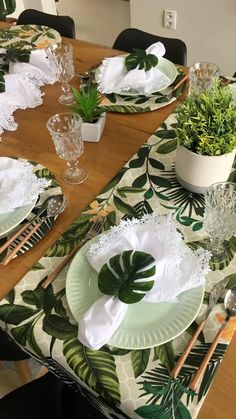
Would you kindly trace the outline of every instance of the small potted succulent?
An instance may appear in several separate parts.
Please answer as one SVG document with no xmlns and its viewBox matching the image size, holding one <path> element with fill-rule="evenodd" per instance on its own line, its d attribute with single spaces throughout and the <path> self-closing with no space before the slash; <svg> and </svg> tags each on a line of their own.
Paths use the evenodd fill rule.
<svg viewBox="0 0 236 419">
<path fill-rule="evenodd" d="M 226 181 L 230 174 L 236 151 L 236 105 L 232 100 L 232 91 L 230 87 L 223 86 L 218 79 L 215 79 L 211 89 L 201 93 L 196 91 L 183 102 L 176 110 L 177 123 L 175 126 L 177 140 L 176 163 L 175 169 L 178 181 L 187 189 L 193 192 L 200 193 L 204 193 L 211 184 L 218 182 Z"/>
<path fill-rule="evenodd" d="M 16 1 L 14 0 L 0 0 L 0 21 L 6 21 L 6 17 L 14 12 L 16 8 Z M 15 21 L 15 19 L 11 19 L 14 21 Z M 10 18 L 9 19 L 10 21 Z"/>
<path fill-rule="evenodd" d="M 102 135 L 104 129 L 106 114 L 104 110 L 101 105 L 102 97 L 95 86 L 82 86 L 79 91 L 74 87 L 72 87 L 73 96 L 74 96 L 75 103 L 72 108 L 72 111 L 79 114 L 83 120 L 81 134 L 82 136 L 82 140 L 87 141 L 98 142 Z"/>
</svg>

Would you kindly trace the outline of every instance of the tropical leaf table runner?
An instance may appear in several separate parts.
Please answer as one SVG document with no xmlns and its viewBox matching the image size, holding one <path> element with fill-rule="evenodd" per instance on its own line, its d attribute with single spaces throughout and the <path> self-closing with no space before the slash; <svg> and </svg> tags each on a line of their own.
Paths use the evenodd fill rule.
<svg viewBox="0 0 236 419">
<path fill-rule="evenodd" d="M 177 379 L 171 379 L 170 372 L 207 308 L 209 292 L 215 283 L 224 278 L 228 278 L 228 287 L 236 284 L 235 266 L 236 262 L 234 255 L 236 248 L 236 242 L 233 237 L 228 243 L 228 258 L 220 264 L 212 266 L 212 270 L 207 277 L 204 302 L 197 318 L 186 331 L 172 341 L 157 347 L 141 350 L 124 350 L 106 345 L 97 351 L 92 351 L 81 344 L 77 339 L 78 326 L 69 309 L 65 293 L 66 267 L 46 290 L 40 286 L 42 281 L 83 238 L 96 220 L 102 217 L 104 231 L 119 222 L 121 218 L 137 217 L 153 211 L 162 214 L 172 211 L 186 242 L 193 248 L 203 245 L 206 236 L 203 226 L 204 196 L 188 192 L 179 185 L 175 177 L 174 166 L 176 143 L 174 128 L 175 118 L 172 114 L 83 212 L 80 216 L 45 254 L 1 303 L 0 308 L 0 324 L 29 352 L 70 384 L 81 389 L 86 395 L 108 418 L 145 418 L 180 419 L 195 418 L 211 384 L 215 372 L 227 348 L 236 326 L 235 320 L 231 320 L 208 366 L 202 381 L 195 394 L 188 389 L 188 385 L 224 318 L 222 300 L 215 306 L 197 343 L 188 357 Z M 234 169 L 231 178 L 235 177 Z"/>
</svg>

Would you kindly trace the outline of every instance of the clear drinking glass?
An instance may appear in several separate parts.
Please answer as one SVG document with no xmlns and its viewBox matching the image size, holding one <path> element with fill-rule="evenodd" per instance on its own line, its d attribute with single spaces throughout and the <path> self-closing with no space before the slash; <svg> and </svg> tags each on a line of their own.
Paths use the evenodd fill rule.
<svg viewBox="0 0 236 419">
<path fill-rule="evenodd" d="M 68 43 L 63 42 L 59 44 L 53 44 L 47 47 L 46 51 L 48 59 L 50 60 L 50 64 L 57 76 L 58 81 L 61 83 L 61 88 L 63 93 L 58 100 L 60 104 L 65 105 L 71 105 L 74 103 L 74 99 L 69 82 L 74 76 L 73 51 L 73 46 Z"/>
<path fill-rule="evenodd" d="M 213 260 L 220 261 L 227 257 L 227 252 L 224 246 L 224 240 L 229 240 L 235 232 L 236 228 L 236 184 L 229 182 L 223 182 L 219 183 L 215 183 L 208 188 L 205 194 L 205 203 L 204 226 L 210 237 L 209 250 L 211 251 Z"/>
<path fill-rule="evenodd" d="M 191 66 L 189 72 L 189 95 L 191 95 L 193 91 L 197 91 L 196 90 L 200 93 L 202 92 L 210 89 L 212 85 L 213 78 L 218 77 L 220 73 L 220 69 L 219 68 L 216 64 L 207 62 L 199 62 L 201 63 L 196 63 Z"/>
<path fill-rule="evenodd" d="M 81 138 L 81 130 L 82 120 L 80 116 L 74 113 L 68 112 L 56 114 L 50 118 L 47 122 L 47 127 L 52 137 L 55 146 L 56 152 L 61 159 L 67 160 L 68 167 L 63 174 L 63 180 L 68 183 L 75 184 L 81 183 L 87 179 L 88 175 L 86 169 L 79 168 L 78 158 L 82 155 L 84 150 L 84 146 L 83 142 Z"/>
</svg>

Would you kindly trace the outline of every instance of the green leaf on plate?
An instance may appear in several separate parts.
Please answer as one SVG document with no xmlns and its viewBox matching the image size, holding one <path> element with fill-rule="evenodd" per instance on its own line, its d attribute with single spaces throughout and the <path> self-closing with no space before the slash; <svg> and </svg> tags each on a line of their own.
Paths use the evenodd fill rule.
<svg viewBox="0 0 236 419">
<path fill-rule="evenodd" d="M 130 250 L 111 257 L 107 263 L 103 265 L 98 276 L 98 287 L 103 294 L 118 296 L 119 300 L 127 304 L 136 303 L 143 299 L 147 292 L 153 287 L 154 281 L 150 279 L 156 272 L 156 268 L 154 264 L 155 260 L 150 254 L 143 252 Z M 147 268 L 146 271 L 142 269 Z"/>
<path fill-rule="evenodd" d="M 156 67 L 158 63 L 158 58 L 153 54 L 147 54 L 145 50 L 136 48 L 135 47 L 134 51 L 125 58 L 125 64 L 127 71 L 133 70 L 133 69 L 137 68 L 140 70 L 149 71 L 152 67 Z"/>
<path fill-rule="evenodd" d="M 3 58 L 2 56 L 3 61 L 8 62 L 24 62 L 28 63 L 29 61 L 31 52 L 30 49 L 26 49 L 18 47 L 19 48 L 14 48 L 11 46 L 7 48 L 7 49 Z"/>
</svg>

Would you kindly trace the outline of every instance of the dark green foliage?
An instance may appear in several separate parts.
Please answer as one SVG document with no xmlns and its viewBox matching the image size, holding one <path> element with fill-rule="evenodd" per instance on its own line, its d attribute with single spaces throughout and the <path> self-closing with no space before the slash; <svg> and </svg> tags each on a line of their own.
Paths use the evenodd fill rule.
<svg viewBox="0 0 236 419">
<path fill-rule="evenodd" d="M 144 70 L 147 71 L 151 69 L 152 67 L 156 67 L 158 63 L 158 59 L 155 55 L 151 54 L 147 54 L 145 50 L 136 48 L 135 47 L 134 51 L 125 58 L 125 64 L 127 71 L 137 68 L 140 70 Z"/>
<path fill-rule="evenodd" d="M 16 1 L 14 0 L 0 0 L 0 19 L 1 21 L 5 21 L 6 20 L 6 16 L 13 13 L 15 11 L 16 7 Z"/>
<path fill-rule="evenodd" d="M 96 87 L 91 86 L 82 87 L 78 90 L 72 86 L 72 90 L 75 101 L 75 105 L 72 106 L 72 111 L 80 115 L 83 121 L 89 123 L 96 123 L 99 118 L 104 111 L 103 107 L 100 106 L 102 99 L 102 97 L 98 91 Z"/>
<path fill-rule="evenodd" d="M 98 278 L 98 286 L 101 292 L 108 295 L 116 295 L 123 303 L 130 304 L 139 302 L 153 286 L 154 282 L 153 280 L 147 280 L 147 278 L 151 278 L 155 273 L 154 258 L 147 253 L 138 251 L 124 251 L 122 254 L 116 255 L 109 259 L 108 263 L 104 264 L 101 269 Z M 141 282 L 136 280 L 142 279 L 144 280 Z M 146 271 L 142 269 L 147 268 Z"/>
</svg>

